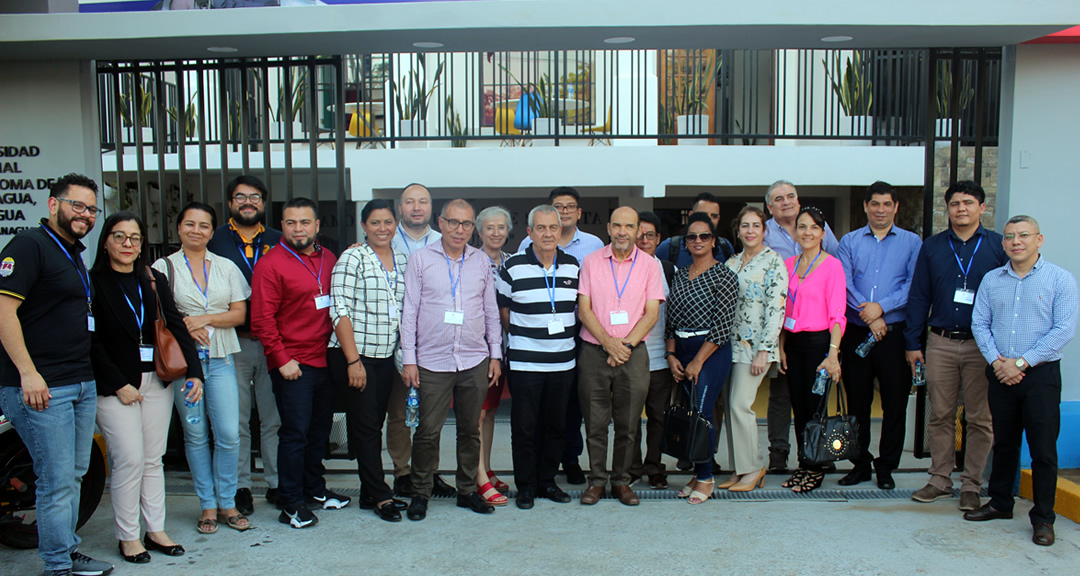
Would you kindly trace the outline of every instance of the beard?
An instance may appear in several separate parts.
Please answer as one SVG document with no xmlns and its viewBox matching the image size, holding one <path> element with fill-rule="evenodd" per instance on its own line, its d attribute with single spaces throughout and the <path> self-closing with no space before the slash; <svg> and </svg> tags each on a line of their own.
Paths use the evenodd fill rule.
<svg viewBox="0 0 1080 576">
<path fill-rule="evenodd" d="M 289 246 L 298 252 L 302 252 L 306 250 L 314 244 L 315 239 L 312 237 L 308 237 L 305 239 L 300 241 L 290 238 L 285 240 Z"/>
<path fill-rule="evenodd" d="M 75 214 L 70 217 L 66 216 L 62 210 L 57 213 L 57 226 L 73 238 L 77 239 L 81 239 L 93 229 L 94 223 L 92 220 L 88 219 L 81 215 Z M 72 223 L 76 220 L 80 220 L 87 224 L 86 232 L 76 232 L 73 228 Z"/>
<path fill-rule="evenodd" d="M 254 226 L 261 222 L 264 212 L 257 209 L 254 217 L 247 218 L 243 216 L 241 211 L 236 211 L 231 214 L 232 219 L 238 224 L 245 227 Z"/>
</svg>

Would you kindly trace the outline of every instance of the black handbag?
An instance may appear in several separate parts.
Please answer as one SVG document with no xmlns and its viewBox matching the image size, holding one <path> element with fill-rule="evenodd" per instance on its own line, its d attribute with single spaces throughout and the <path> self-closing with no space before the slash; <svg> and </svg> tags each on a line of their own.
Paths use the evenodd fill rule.
<svg viewBox="0 0 1080 576">
<path fill-rule="evenodd" d="M 858 424 L 855 417 L 846 413 L 845 394 L 841 384 L 837 383 L 837 415 L 828 416 L 828 399 L 832 385 L 830 379 L 826 387 L 817 411 L 804 428 L 803 441 L 803 456 L 809 464 L 822 464 L 856 457 L 859 453 L 858 440 Z"/>
<path fill-rule="evenodd" d="M 695 463 L 710 461 L 713 457 L 709 439 L 709 433 L 712 428 L 712 423 L 702 415 L 701 411 L 691 406 L 686 406 L 676 403 L 669 407 L 666 413 L 661 448 L 662 452 L 675 458 Z"/>
</svg>

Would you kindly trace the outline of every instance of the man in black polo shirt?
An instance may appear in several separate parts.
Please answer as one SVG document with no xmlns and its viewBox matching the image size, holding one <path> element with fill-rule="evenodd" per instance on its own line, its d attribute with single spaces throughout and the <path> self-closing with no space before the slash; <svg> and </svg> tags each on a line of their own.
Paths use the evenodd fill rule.
<svg viewBox="0 0 1080 576">
<path fill-rule="evenodd" d="M 41 220 L 41 227 L 20 232 L 0 252 L 0 376 L 0 408 L 15 427 L 34 460 L 37 477 L 36 512 L 40 556 L 44 562 L 46 575 L 61 574 L 101 575 L 111 573 L 113 566 L 76 552 L 81 539 L 74 533 L 78 516 L 81 480 L 88 468 L 95 424 L 97 391 L 90 359 L 91 335 L 95 325 L 90 305 L 93 291 L 81 253 L 86 248 L 79 240 L 92 230 L 97 216 L 96 183 L 83 175 L 69 174 L 53 183 L 48 200 L 49 218 Z"/>
<path fill-rule="evenodd" d="M 239 432 L 238 487 L 236 497 L 236 508 L 245 516 L 255 512 L 251 488 L 251 443 L 250 422 L 253 394 L 255 399 L 260 421 L 260 451 L 263 461 L 264 478 L 268 486 L 266 497 L 272 504 L 276 503 L 278 480 L 277 470 L 278 430 L 281 425 L 262 345 L 252 337 L 250 330 L 250 302 L 248 302 L 248 317 L 243 325 L 236 328 L 241 351 L 233 356 L 239 389 Z M 217 229 L 207 247 L 213 253 L 233 261 L 240 268 L 250 286 L 254 267 L 262 256 L 281 240 L 281 231 L 266 228 L 262 223 L 269 194 L 262 181 L 252 175 L 241 175 L 231 181 L 226 189 L 231 217 L 227 223 Z"/>
</svg>

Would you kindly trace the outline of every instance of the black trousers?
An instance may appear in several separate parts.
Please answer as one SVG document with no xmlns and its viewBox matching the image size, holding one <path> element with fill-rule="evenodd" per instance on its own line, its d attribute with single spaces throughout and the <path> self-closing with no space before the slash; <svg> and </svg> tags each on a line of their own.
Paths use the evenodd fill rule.
<svg viewBox="0 0 1080 576">
<path fill-rule="evenodd" d="M 366 384 L 363 390 L 348 386 L 348 366 L 343 351 L 339 348 L 330 348 L 328 354 L 328 364 L 338 393 L 344 402 L 347 421 L 347 432 L 349 445 L 357 460 L 357 469 L 361 484 L 361 497 L 378 503 L 392 498 L 392 491 L 385 480 L 382 458 L 382 432 L 391 390 L 394 385 L 395 366 L 393 356 L 383 359 L 361 357 L 361 363 L 366 373 Z"/>
<path fill-rule="evenodd" d="M 789 391 L 794 418 L 795 431 L 800 467 L 810 470 L 821 470 L 821 465 L 812 465 L 807 462 L 803 449 L 803 435 L 806 424 L 812 418 L 820 403 L 822 397 L 812 393 L 817 368 L 829 353 L 830 334 L 827 330 L 818 332 L 786 332 L 785 337 L 785 352 L 788 366 L 787 371 Z"/>
<path fill-rule="evenodd" d="M 841 343 L 843 366 L 843 381 L 850 413 L 855 417 L 859 427 L 859 456 L 851 461 L 856 468 L 868 468 L 873 462 L 875 469 L 890 472 L 899 466 L 902 454 L 906 428 L 906 412 L 911 387 L 910 370 L 906 362 L 902 323 L 892 326 L 883 339 L 875 344 L 866 358 L 859 357 L 854 350 L 869 336 L 869 328 L 849 323 Z M 874 396 L 874 379 L 878 380 L 883 414 L 879 444 L 879 456 L 875 461 L 870 450 L 871 434 L 871 408 Z"/>
<path fill-rule="evenodd" d="M 332 428 L 334 389 L 327 369 L 300 364 L 302 375 L 296 380 L 285 380 L 277 369 L 269 371 L 277 406 L 282 418 L 282 424 L 278 432 L 279 504 L 284 508 L 296 508 L 304 505 L 306 497 L 320 496 L 326 489 L 323 460 Z"/>
<path fill-rule="evenodd" d="M 1029 513 L 1030 523 L 1055 523 L 1054 509 L 1058 468 L 1057 450 L 1056 445 L 1060 430 L 1060 409 L 1061 385 L 1060 362 L 1055 361 L 1029 368 L 1021 382 L 1012 386 L 1003 385 L 994 374 L 992 367 L 988 366 L 986 371 L 989 382 L 988 399 L 992 417 L 994 438 L 993 461 L 988 490 L 991 499 L 990 504 L 999 511 L 1013 511 L 1013 489 L 1019 466 L 1021 442 L 1025 431 L 1032 459 L 1033 507 Z"/>
<path fill-rule="evenodd" d="M 584 438 L 581 431 L 583 423 L 583 418 L 578 391 L 578 382 L 577 373 L 575 369 L 571 377 L 569 395 L 564 411 L 565 415 L 564 430 L 565 437 L 563 453 L 561 459 L 564 464 L 579 464 L 579 459 L 584 450 Z M 582 342 L 578 338 L 578 351 Z"/>
<path fill-rule="evenodd" d="M 512 399 L 511 410 L 512 453 L 515 482 L 518 490 L 544 488 L 555 485 L 554 478 L 563 456 L 566 437 L 567 408 L 576 370 L 549 372 L 528 372 L 510 370 L 508 381 Z"/>
</svg>

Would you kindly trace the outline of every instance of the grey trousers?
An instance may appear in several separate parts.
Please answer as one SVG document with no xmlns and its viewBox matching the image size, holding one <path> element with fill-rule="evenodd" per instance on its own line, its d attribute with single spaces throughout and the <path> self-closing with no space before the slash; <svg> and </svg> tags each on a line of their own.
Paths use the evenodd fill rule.
<svg viewBox="0 0 1080 576">
<path fill-rule="evenodd" d="M 395 478 L 408 475 L 411 471 L 410 464 L 412 453 L 412 430 L 405 425 L 407 388 L 403 383 L 399 374 L 395 373 L 387 406 L 386 431 L 386 446 L 393 465 L 393 474 Z"/>
<path fill-rule="evenodd" d="M 767 412 L 767 431 L 769 442 L 769 453 L 781 453 L 786 456 L 790 451 L 790 439 L 792 415 L 792 411 L 786 374 L 778 374 L 775 363 L 768 374 L 770 379 L 770 388 Z"/>
<path fill-rule="evenodd" d="M 586 445 L 588 449 L 590 466 L 588 479 L 590 486 L 604 486 L 610 481 L 613 486 L 624 486 L 630 484 L 630 472 L 634 459 L 634 444 L 639 443 L 641 426 L 640 419 L 649 389 L 648 353 L 644 346 L 635 347 L 628 362 L 616 367 L 607 366 L 608 354 L 601 346 L 582 341 L 578 359 L 579 395 L 586 432 Z M 608 426 L 614 422 L 614 434 L 610 475 L 607 466 Z"/>
<path fill-rule="evenodd" d="M 277 463 L 278 451 L 278 433 L 281 423 L 262 345 L 258 341 L 240 336 L 239 340 L 242 351 L 233 355 L 236 371 L 239 396 L 239 435 L 238 488 L 251 488 L 251 444 L 250 421 L 252 410 L 252 397 L 254 397 L 259 416 L 261 441 L 260 452 L 263 462 L 264 477 L 269 488 L 277 489 L 278 485 Z"/>
</svg>

